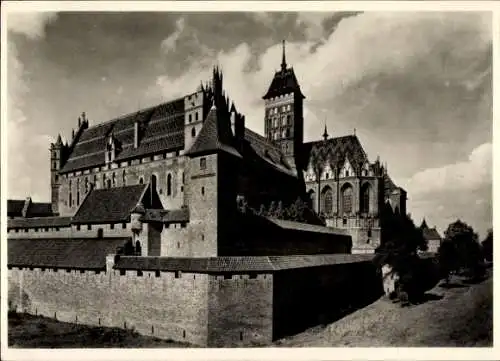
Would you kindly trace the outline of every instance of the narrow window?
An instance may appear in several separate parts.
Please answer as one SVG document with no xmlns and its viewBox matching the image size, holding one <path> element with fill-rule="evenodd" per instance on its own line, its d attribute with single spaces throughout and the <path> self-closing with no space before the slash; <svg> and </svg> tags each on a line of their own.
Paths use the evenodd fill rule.
<svg viewBox="0 0 500 361">
<path fill-rule="evenodd" d="M 175 278 L 178 279 L 181 277 L 181 272 L 179 271 L 175 271 Z"/>
<path fill-rule="evenodd" d="M 144 276 L 143 275 L 143 274 L 142 270 L 138 270 L 137 272 L 137 276 L 140 277 Z"/>
<path fill-rule="evenodd" d="M 90 230 L 92 229 L 92 227 L 89 223 L 89 225 L 87 225 L 87 229 Z"/>
<path fill-rule="evenodd" d="M 122 229 L 126 229 L 126 223 L 122 223 Z"/>
<path fill-rule="evenodd" d="M 189 121 L 191 124 L 192 119 L 192 115 L 190 113 L 188 117 L 189 117 Z"/>
<path fill-rule="evenodd" d="M 204 195 L 205 194 L 205 190 L 204 187 L 201 187 L 201 194 Z"/>
<path fill-rule="evenodd" d="M 161 271 L 157 270 L 155 272 L 155 277 L 158 277 L 156 278 L 160 277 L 160 272 Z"/>
<path fill-rule="evenodd" d="M 77 225 L 76 228 L 77 231 L 80 231 L 80 225 Z"/>
<path fill-rule="evenodd" d="M 169 173 L 167 176 L 167 195 L 170 196 L 172 195 L 172 175 Z"/>
<path fill-rule="evenodd" d="M 144 182 L 143 178 L 141 177 L 139 180 L 139 184 L 141 184 L 141 186 Z"/>
<path fill-rule="evenodd" d="M 123 170 L 122 175 L 122 182 L 123 186 L 126 186 L 126 172 L 127 171 Z"/>
<path fill-rule="evenodd" d="M 204 170 L 205 168 L 206 170 L 206 158 L 200 158 L 200 169 Z"/>
<path fill-rule="evenodd" d="M 198 112 L 196 112 L 195 115 L 195 120 L 198 121 Z"/>
<path fill-rule="evenodd" d="M 191 133 L 193 138 L 196 136 L 196 131 L 194 127 L 193 126 Z"/>
<path fill-rule="evenodd" d="M 110 225 L 110 229 L 113 230 L 114 229 L 114 225 L 112 222 Z"/>
</svg>

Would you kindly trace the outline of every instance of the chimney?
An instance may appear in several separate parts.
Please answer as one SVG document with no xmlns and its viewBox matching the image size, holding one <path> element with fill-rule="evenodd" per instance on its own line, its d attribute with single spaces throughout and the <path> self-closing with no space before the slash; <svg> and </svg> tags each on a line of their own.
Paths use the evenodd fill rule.
<svg viewBox="0 0 500 361">
<path fill-rule="evenodd" d="M 135 120 L 134 125 L 134 148 L 138 148 L 139 144 L 139 121 L 137 120 Z"/>
</svg>

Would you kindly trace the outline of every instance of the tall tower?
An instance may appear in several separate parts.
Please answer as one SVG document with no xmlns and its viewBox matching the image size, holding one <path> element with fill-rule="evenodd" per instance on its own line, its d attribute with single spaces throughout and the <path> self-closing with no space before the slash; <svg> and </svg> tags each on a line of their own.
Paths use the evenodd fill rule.
<svg viewBox="0 0 500 361">
<path fill-rule="evenodd" d="M 55 215 L 59 213 L 58 205 L 59 201 L 59 189 L 61 184 L 59 176 L 59 171 L 62 165 L 62 159 L 64 146 L 60 135 L 59 134 L 56 143 L 51 143 L 50 148 L 50 162 L 51 184 L 51 197 L 52 211 Z"/>
<path fill-rule="evenodd" d="M 266 137 L 280 147 L 284 153 L 289 163 L 293 166 L 297 166 L 297 157 L 303 144 L 304 125 L 303 116 L 303 101 L 305 98 L 300 89 L 300 86 L 295 75 L 292 67 L 288 67 L 286 62 L 285 41 L 283 41 L 283 48 L 281 69 L 276 72 L 267 92 L 263 97 L 265 104 L 265 124 L 264 128 Z"/>
</svg>

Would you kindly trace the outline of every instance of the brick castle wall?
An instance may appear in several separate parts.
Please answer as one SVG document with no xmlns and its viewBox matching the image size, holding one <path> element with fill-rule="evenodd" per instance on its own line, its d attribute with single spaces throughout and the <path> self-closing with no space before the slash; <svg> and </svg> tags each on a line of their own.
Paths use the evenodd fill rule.
<svg viewBox="0 0 500 361">
<path fill-rule="evenodd" d="M 208 302 L 209 315 L 208 322 L 209 346 L 213 347 L 230 346 L 240 346 L 256 344 L 266 344 L 272 342 L 273 294 L 273 274 L 263 274 L 253 275 L 243 274 L 241 275 L 229 275 L 230 279 L 225 279 L 223 275 L 210 277 Z"/>
<path fill-rule="evenodd" d="M 160 277 L 156 277 L 154 272 L 143 272 L 142 277 L 138 277 L 137 271 L 127 271 L 125 275 L 120 275 L 119 271 L 103 272 L 97 274 L 92 271 L 81 272 L 73 270 L 69 273 L 64 270 L 24 270 L 13 269 L 9 271 L 9 304 L 18 311 L 50 317 L 65 322 L 79 323 L 94 326 L 102 326 L 132 329 L 144 335 L 201 345 L 207 345 L 207 336 L 208 274 L 181 273 L 176 279 L 174 272 L 161 272 Z"/>
</svg>

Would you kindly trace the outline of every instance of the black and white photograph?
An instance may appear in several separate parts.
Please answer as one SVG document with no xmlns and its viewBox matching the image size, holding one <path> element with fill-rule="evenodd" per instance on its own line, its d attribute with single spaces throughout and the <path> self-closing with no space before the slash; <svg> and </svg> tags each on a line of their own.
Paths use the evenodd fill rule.
<svg viewBox="0 0 500 361">
<path fill-rule="evenodd" d="M 486 8 L 392 11 L 388 8 L 337 10 L 332 6 L 290 10 L 285 6 L 254 10 L 243 1 L 231 7 L 189 2 L 180 6 L 121 10 L 119 4 L 111 9 L 69 7 L 59 11 L 24 8 L 17 10 L 9 0 L 2 4 L 2 284 L 3 351 L 30 349 L 203 349 L 376 348 L 493 348 L 493 70 L 496 9 Z"/>
</svg>

